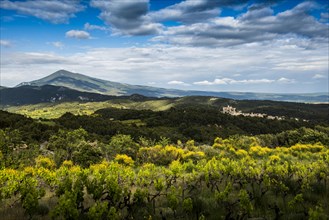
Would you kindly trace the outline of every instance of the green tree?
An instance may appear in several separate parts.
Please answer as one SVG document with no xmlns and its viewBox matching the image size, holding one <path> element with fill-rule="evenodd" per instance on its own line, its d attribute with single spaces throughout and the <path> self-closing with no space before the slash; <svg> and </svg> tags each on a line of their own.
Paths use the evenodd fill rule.
<svg viewBox="0 0 329 220">
<path fill-rule="evenodd" d="M 112 137 L 108 146 L 108 150 L 113 157 L 117 154 L 125 154 L 129 156 L 135 160 L 136 159 L 136 155 L 139 149 L 139 145 L 132 139 L 130 135 L 116 134 L 118 135 L 116 135 Z"/>
</svg>

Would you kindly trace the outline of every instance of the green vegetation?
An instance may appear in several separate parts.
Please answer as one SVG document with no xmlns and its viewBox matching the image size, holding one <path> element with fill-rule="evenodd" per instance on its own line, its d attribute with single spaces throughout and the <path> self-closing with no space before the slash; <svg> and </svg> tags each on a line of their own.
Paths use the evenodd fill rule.
<svg viewBox="0 0 329 220">
<path fill-rule="evenodd" d="M 88 133 L 82 129 L 70 131 L 61 130 L 56 134 L 52 135 L 44 148 L 26 158 L 29 162 L 18 166 L 17 161 L 7 159 L 13 154 L 32 151 L 29 147 L 22 149 L 10 132 L 2 131 L 1 145 L 2 159 L 0 174 L 0 213 L 3 218 L 30 219 L 144 219 L 244 219 L 248 218 L 291 219 L 327 219 L 329 206 L 329 148 L 321 143 L 307 144 L 297 144 L 287 147 L 268 148 L 260 146 L 260 140 L 254 137 L 233 138 L 226 139 L 216 138 L 212 146 L 196 146 L 193 140 L 185 143 L 169 144 L 153 143 L 143 140 L 136 142 L 128 135 L 114 135 L 109 143 L 94 142 L 88 139 Z"/>
<path fill-rule="evenodd" d="M 201 96 L 197 96 L 177 98 L 153 98 L 136 95 L 124 97 L 112 97 L 111 100 L 99 102 L 67 102 L 41 103 L 32 105 L 10 106 L 1 106 L 1 108 L 7 111 L 24 115 L 34 118 L 52 119 L 60 117 L 66 113 L 69 112 L 75 115 L 88 115 L 92 114 L 98 110 L 106 108 L 111 108 L 139 110 L 165 111 L 173 108 L 178 109 L 193 108 L 197 109 L 201 108 L 203 109 L 207 108 L 216 111 L 220 111 L 224 107 L 228 105 L 232 106 L 244 112 L 263 113 L 274 116 L 285 116 L 286 119 L 305 120 L 317 123 L 324 123 L 329 124 L 328 110 L 328 104 L 310 104 L 300 103 L 280 102 L 268 101 L 246 100 L 236 100 L 212 97 Z"/>
<path fill-rule="evenodd" d="M 291 113 L 295 117 L 299 114 L 308 117 L 308 121 L 290 119 L 286 120 L 273 120 L 221 114 L 215 103 L 223 100 L 199 97 L 205 103 L 190 105 L 197 99 L 192 97 L 172 100 L 125 101 L 125 105 L 135 109 L 108 108 L 98 109 L 89 103 L 64 103 L 53 106 L 53 113 L 56 107 L 79 109 L 86 104 L 96 108 L 87 115 L 75 115 L 67 112 L 59 118 L 49 119 L 34 119 L 0 110 L 0 215 L 2 219 L 212 219 L 242 219 L 255 218 L 278 219 L 329 219 L 329 130 L 328 121 L 310 118 L 312 113 L 317 112 L 320 119 L 324 119 L 322 106 L 306 105 Z M 150 108 L 168 106 L 166 111 L 137 110 L 138 106 L 144 107 L 145 103 L 149 103 Z M 110 103 L 122 106 L 122 100 L 114 100 Z M 288 104 L 284 110 L 290 111 Z M 307 114 L 307 107 L 311 113 Z"/>
<path fill-rule="evenodd" d="M 12 106 L 5 108 L 7 111 L 28 116 L 32 118 L 36 118 L 36 119 L 40 118 L 49 119 L 58 118 L 67 112 L 77 115 L 89 115 L 93 113 L 97 110 L 108 107 L 116 107 L 108 102 L 90 102 L 85 103 L 73 102 L 66 102 L 64 103 L 44 103 L 32 105 Z"/>
<path fill-rule="evenodd" d="M 90 133 L 98 137 L 99 140 L 108 141 L 114 135 L 119 133 L 132 136 L 135 141 L 140 137 L 146 137 L 157 141 L 164 137 L 169 138 L 172 142 L 177 142 L 178 140 L 185 141 L 192 139 L 199 143 L 207 144 L 211 144 L 216 137 L 227 138 L 234 135 L 263 135 L 260 137 L 267 146 L 284 146 L 293 144 L 286 140 L 289 134 L 284 133 L 289 130 L 300 129 L 294 139 L 294 143 L 298 142 L 305 132 L 301 127 L 316 129 L 316 126 L 328 126 L 325 122 L 318 123 L 310 121 L 310 122 L 291 120 L 272 120 L 261 118 L 256 118 L 239 116 L 239 117 L 223 114 L 215 108 L 201 107 L 196 108 L 174 108 L 164 111 L 121 109 L 111 108 L 98 110 L 93 114 L 89 116 L 84 115 L 78 116 L 67 113 L 60 118 L 53 120 L 59 125 L 71 129 L 77 129 L 81 127 Z M 329 144 L 327 139 L 324 144 Z"/>
<path fill-rule="evenodd" d="M 109 108 L 116 108 L 143 109 L 151 109 L 155 111 L 159 111 L 166 110 L 173 106 L 173 101 L 167 100 L 154 100 L 139 102 L 127 99 L 123 99 L 119 100 L 113 100 L 101 102 L 75 102 L 53 103 L 43 103 L 31 105 L 15 106 L 5 107 L 4 110 L 11 112 L 28 116 L 32 118 L 39 118 L 50 119 L 59 118 L 67 112 L 69 112 L 75 115 L 89 115 L 100 109 Z"/>
</svg>

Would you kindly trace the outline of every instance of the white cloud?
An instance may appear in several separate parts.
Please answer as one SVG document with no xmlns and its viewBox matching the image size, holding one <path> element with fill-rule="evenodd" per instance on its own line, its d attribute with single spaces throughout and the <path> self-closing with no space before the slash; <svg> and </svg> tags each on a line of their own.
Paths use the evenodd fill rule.
<svg viewBox="0 0 329 220">
<path fill-rule="evenodd" d="M 176 85 L 189 86 L 189 84 L 182 81 L 181 81 L 174 80 L 170 81 L 166 84 L 171 85 Z"/>
<path fill-rule="evenodd" d="M 266 7 L 262 7 L 250 10 L 243 14 L 237 17 L 214 17 L 208 20 L 202 19 L 197 22 L 189 23 L 184 23 L 180 25 L 168 27 L 162 34 L 153 38 L 152 41 L 164 42 L 177 45 L 220 47 L 254 43 L 272 43 L 279 40 L 293 38 L 294 40 L 285 43 L 299 46 L 306 48 L 313 42 L 326 42 L 329 36 L 328 24 L 322 23 L 312 16 L 309 12 L 318 6 L 311 2 L 304 2 L 291 9 L 277 14 L 270 8 Z M 172 13 L 167 12 L 168 16 L 181 17 L 182 15 L 176 12 Z M 304 44 L 298 44 L 301 40 Z M 160 13 L 160 11 L 154 13 Z"/>
<path fill-rule="evenodd" d="M 244 5 L 249 0 L 238 0 L 240 1 L 232 0 L 185 0 L 173 5 L 167 7 L 158 11 L 152 12 L 150 13 L 150 17 L 156 21 L 166 21 L 170 20 L 172 21 L 176 21 L 189 24 L 194 23 L 198 23 L 218 16 L 221 12 L 221 7 L 232 7 Z"/>
<path fill-rule="evenodd" d="M 62 42 L 58 41 L 54 42 L 51 42 L 52 45 L 57 48 L 62 49 L 64 48 L 64 44 Z"/>
<path fill-rule="evenodd" d="M 167 84 L 180 85 L 184 84 L 184 82 L 180 81 L 172 80 L 174 81 L 167 82 L 169 83 Z"/>
<path fill-rule="evenodd" d="M 323 79 L 327 78 L 327 76 L 320 74 L 316 74 L 311 78 L 316 79 Z"/>
<path fill-rule="evenodd" d="M 84 25 L 84 29 L 87 30 L 95 30 L 108 31 L 109 29 L 109 28 L 102 26 L 97 25 L 93 25 L 89 23 L 85 23 Z"/>
<path fill-rule="evenodd" d="M 232 84 L 266 84 L 275 82 L 275 80 L 267 79 L 247 79 L 249 80 L 243 79 L 245 80 L 233 80 L 229 83 Z"/>
<path fill-rule="evenodd" d="M 48 21 L 52 23 L 67 23 L 70 18 L 74 17 L 77 12 L 84 10 L 84 6 L 80 5 L 80 0 L 33 0 L 21 1 L 1 0 L 0 8 L 10 10 L 14 10 L 22 14 L 29 15 Z"/>
<path fill-rule="evenodd" d="M 214 85 L 214 83 L 212 82 L 210 82 L 206 80 L 202 81 L 200 81 L 192 83 L 195 85 Z"/>
<path fill-rule="evenodd" d="M 6 40 L 0 40 L 0 46 L 7 47 L 13 46 L 12 45 L 12 43 L 10 41 Z"/>
<path fill-rule="evenodd" d="M 66 33 L 66 37 L 72 38 L 83 39 L 90 39 L 90 34 L 88 32 L 79 30 L 71 30 L 67 32 Z"/>
<path fill-rule="evenodd" d="M 192 84 L 199 85 L 208 85 L 206 86 L 213 85 L 218 85 L 235 84 L 263 84 L 275 82 L 275 80 L 265 79 L 247 79 L 237 80 L 229 78 L 225 78 L 221 79 L 216 79 L 213 81 L 207 81 L 207 80 L 195 82 Z"/>
<path fill-rule="evenodd" d="M 284 78 L 286 77 L 282 77 L 278 79 L 277 82 L 285 84 L 289 84 L 294 83 L 297 81 L 293 79 Z"/>
<path fill-rule="evenodd" d="M 87 49 L 78 53 L 62 55 L 54 53 L 33 53 L 13 52 L 1 57 L 1 77 L 3 85 L 15 85 L 23 81 L 32 81 L 31 75 L 37 79 L 47 75 L 59 69 L 65 69 L 108 80 L 141 85 L 149 85 L 148 82 L 155 82 L 158 87 L 179 88 L 183 86 L 176 83 L 167 84 L 172 81 L 192 82 L 189 88 L 195 90 L 232 91 L 277 92 L 304 92 L 327 91 L 329 86 L 326 80 L 314 80 L 311 84 L 307 84 L 315 73 L 328 73 L 328 44 L 318 44 L 314 50 L 308 50 L 298 47 L 289 47 L 280 44 L 270 45 L 262 44 L 240 45 L 239 47 L 223 48 L 169 46 L 165 45 L 154 45 L 147 47 L 113 48 L 99 48 Z M 38 73 L 38 76 L 31 73 Z M 290 82 L 288 87 L 286 82 Z"/>
</svg>

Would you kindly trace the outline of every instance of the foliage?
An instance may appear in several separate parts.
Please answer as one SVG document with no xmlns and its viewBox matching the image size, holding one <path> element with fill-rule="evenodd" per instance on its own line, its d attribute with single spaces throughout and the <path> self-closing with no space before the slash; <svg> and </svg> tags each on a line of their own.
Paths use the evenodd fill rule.
<svg viewBox="0 0 329 220">
<path fill-rule="evenodd" d="M 119 134 L 112 137 L 108 147 L 110 148 L 108 150 L 113 154 L 125 154 L 132 158 L 136 158 L 136 155 L 138 151 L 138 146 L 133 140 L 130 135 L 125 135 Z"/>
<path fill-rule="evenodd" d="M 81 218 L 98 219 L 124 219 L 128 218 L 141 219 L 147 218 L 188 219 L 210 218 L 214 217 L 238 219 L 249 218 L 297 218 L 326 219 L 328 216 L 324 210 L 328 210 L 329 151 L 328 146 L 320 144 L 298 144 L 290 147 L 262 148 L 252 141 L 239 147 L 233 146 L 235 139 L 215 139 L 213 150 L 217 152 L 216 157 L 209 157 L 197 146 L 191 141 L 185 144 L 175 145 L 143 147 L 139 149 L 136 162 L 126 154 L 117 154 L 113 160 L 93 161 L 87 166 L 78 166 L 82 162 L 65 160 L 57 169 L 53 160 L 49 157 L 37 156 L 35 166 L 28 166 L 23 169 L 12 169 L 4 168 L 0 170 L 0 200 L 8 210 L 15 196 L 20 198 L 18 203 L 25 211 L 27 217 L 31 218 L 39 215 L 40 202 L 46 191 L 56 198 L 54 203 L 47 202 L 50 211 L 48 215 L 54 218 L 75 219 Z M 64 137 L 75 143 L 77 135 L 81 139 L 82 130 L 78 130 L 56 136 L 60 139 Z M 130 142 L 128 137 L 117 136 L 118 140 L 125 138 Z M 198 157 L 185 156 L 196 153 Z M 59 143 L 52 137 L 52 143 Z M 222 144 L 226 147 L 216 147 Z"/>
<path fill-rule="evenodd" d="M 200 116 L 201 111 L 173 109 L 167 112 L 156 113 L 151 111 L 101 111 L 99 116 L 76 116 L 68 114 L 58 121 L 65 126 L 57 130 L 46 126 L 44 132 L 49 131 L 44 139 L 34 135 L 34 130 L 30 134 L 24 125 L 29 119 L 23 118 L 11 121 L 15 116 L 9 115 L 11 125 L 0 129 L 0 215 L 5 219 L 10 218 L 9 212 L 17 211 L 17 219 L 41 219 L 45 218 L 64 219 L 239 219 L 255 218 L 278 219 L 328 219 L 329 201 L 329 148 L 327 127 L 318 125 L 313 128 L 300 128 L 274 133 L 252 136 L 246 135 L 244 131 L 238 135 L 214 137 L 211 146 L 202 141 L 196 141 L 171 131 L 180 131 L 185 134 L 187 128 L 192 127 L 207 139 L 226 130 L 211 124 L 218 119 L 225 121 L 231 119 L 218 113 L 213 118 L 212 111 L 202 110 L 206 117 Z M 152 130 L 131 125 L 124 127 L 118 122 L 111 121 L 108 117 L 113 117 L 117 120 L 128 120 L 134 117 L 142 119 Z M 117 133 L 114 129 L 123 130 L 129 127 L 128 133 Z M 203 135 L 205 127 L 214 133 Z M 178 128 L 176 122 L 186 123 Z M 173 130 L 167 129 L 169 124 Z M 22 127 L 16 127 L 22 122 Z M 163 135 L 162 131 L 170 135 Z M 177 142 L 173 144 L 170 140 Z"/>
<path fill-rule="evenodd" d="M 126 164 L 124 165 L 132 166 L 134 164 L 134 160 L 130 157 L 124 154 L 117 154 L 114 160 L 121 164 Z"/>
</svg>

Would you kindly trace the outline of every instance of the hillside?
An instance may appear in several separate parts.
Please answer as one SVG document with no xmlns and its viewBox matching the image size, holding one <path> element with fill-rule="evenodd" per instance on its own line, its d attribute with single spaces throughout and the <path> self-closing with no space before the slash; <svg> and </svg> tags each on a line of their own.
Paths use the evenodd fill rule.
<svg viewBox="0 0 329 220">
<path fill-rule="evenodd" d="M 5 88 L 1 89 L 0 96 L 0 101 L 1 105 L 21 105 L 43 103 L 67 102 L 76 101 L 103 101 L 111 99 L 112 97 L 100 94 L 83 92 L 74 90 L 64 87 L 54 86 L 50 85 L 36 86 L 25 85 L 20 87 L 10 88 Z"/>
<path fill-rule="evenodd" d="M 77 115 L 88 115 L 92 114 L 98 110 L 106 108 L 111 108 L 137 110 L 141 110 L 164 111 L 173 108 L 177 109 L 192 108 L 198 109 L 199 108 L 203 109 L 205 108 L 214 110 L 218 112 L 222 110 L 225 106 L 230 105 L 240 111 L 247 113 L 260 113 L 275 116 L 283 116 L 288 119 L 291 118 L 316 122 L 320 122 L 329 123 L 329 119 L 328 115 L 329 109 L 329 104 L 311 104 L 287 102 L 253 100 L 237 100 L 203 96 L 192 96 L 176 98 L 154 98 L 137 95 L 133 95 L 131 96 L 107 96 L 110 98 L 105 101 L 82 101 L 60 102 L 52 102 L 18 106 L 2 106 L 2 109 L 10 112 L 22 114 L 34 118 L 45 118 L 49 119 L 58 118 L 67 112 Z"/>
<path fill-rule="evenodd" d="M 108 100 L 123 99 L 131 100 L 136 101 L 155 99 L 155 98 L 146 97 L 141 95 L 135 94 L 128 96 L 111 96 L 97 93 L 85 92 L 75 90 L 65 87 L 61 86 L 45 85 L 40 86 L 28 85 L 22 85 L 22 86 L 11 88 L 4 88 L 0 90 L 0 106 L 13 106 L 30 105 L 42 103 L 46 104 L 50 103 L 77 102 L 99 102 Z"/>
<path fill-rule="evenodd" d="M 41 79 L 29 82 L 25 82 L 16 86 L 18 87 L 26 85 L 37 86 L 50 85 L 67 87 L 76 90 L 87 92 L 99 93 L 109 95 L 114 95 L 118 96 L 125 95 L 138 94 L 151 97 L 170 97 L 193 96 L 212 96 L 219 97 L 242 100 L 268 100 L 281 101 L 304 102 L 328 102 L 329 98 L 328 94 L 321 93 L 307 94 L 281 94 L 261 93 L 239 92 L 222 92 L 200 91 L 195 91 L 191 90 L 189 91 L 173 89 L 168 89 L 137 85 L 133 85 L 109 81 L 99 79 L 76 73 L 74 73 L 65 70 L 61 70 Z"/>
</svg>

